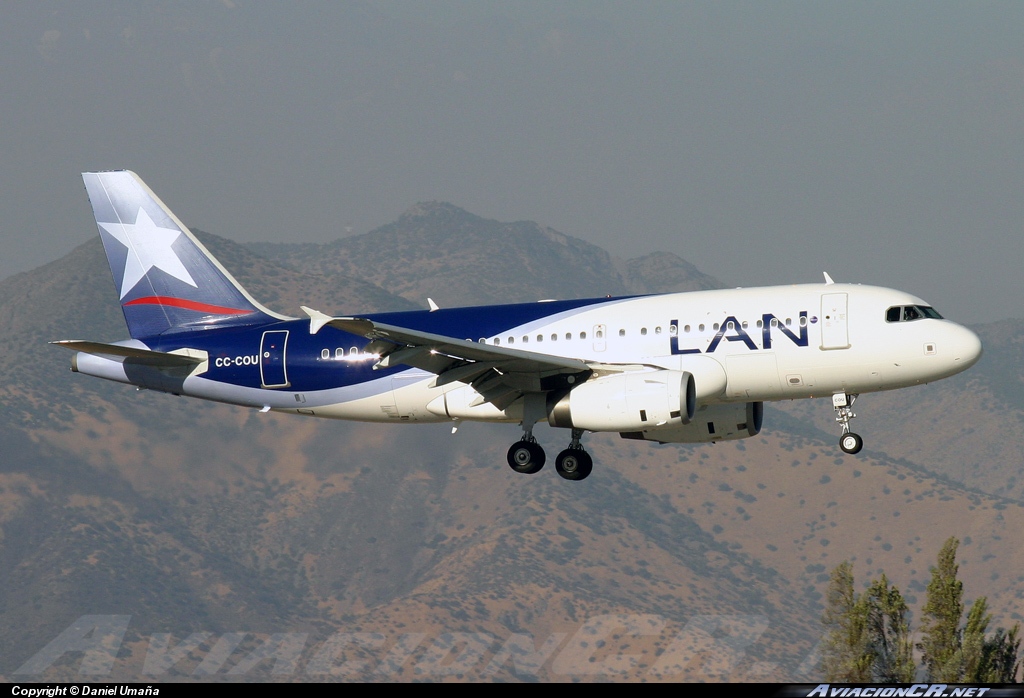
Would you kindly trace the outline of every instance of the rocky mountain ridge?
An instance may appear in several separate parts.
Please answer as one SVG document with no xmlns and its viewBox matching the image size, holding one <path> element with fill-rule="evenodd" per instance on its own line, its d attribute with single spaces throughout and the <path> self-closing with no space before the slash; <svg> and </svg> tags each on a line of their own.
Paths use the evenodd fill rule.
<svg viewBox="0 0 1024 698">
<path fill-rule="evenodd" d="M 1024 493 L 1019 482 L 1023 321 L 1007 321 L 977 328 L 987 346 L 982 363 L 960 376 L 933 385 L 861 398 L 857 425 L 868 446 L 857 458 L 839 453 L 828 401 L 804 401 L 768 406 L 763 433 L 748 440 L 710 445 L 656 446 L 601 434 L 587 437 L 599 468 L 583 483 L 564 482 L 546 470 L 532 477 L 512 473 L 503 460 L 515 428 L 467 423 L 453 436 L 446 427 L 353 424 L 275 415 L 130 389 L 68 372 L 69 353 L 45 342 L 65 338 L 118 339 L 126 335 L 99 241 L 93 239 L 58 261 L 0 282 L 0 405 L 5 417 L 0 427 L 0 679 L 81 680 L 95 658 L 80 648 L 109 630 L 115 648 L 101 680 L 447 680 L 670 680 L 811 681 L 827 570 L 850 558 L 860 581 L 884 571 L 919 609 L 933 556 L 948 535 L 962 538 L 961 571 L 967 597 L 987 595 L 997 624 L 1010 625 L 1024 613 L 1024 556 L 1016 538 L 1024 522 Z M 203 233 L 204 242 L 255 297 L 286 313 L 303 303 L 330 312 L 408 309 L 430 296 L 447 304 L 664 290 L 680 283 L 713 284 L 678 258 L 660 254 L 618 264 L 598 248 L 528 223 L 497 224 L 445 205 L 427 205 L 368 235 L 314 248 L 244 246 Z M 84 622 L 98 624 L 67 651 L 50 656 L 43 650 Z M 536 436 L 547 445 L 563 442 L 563 433 L 540 426 Z"/>
</svg>

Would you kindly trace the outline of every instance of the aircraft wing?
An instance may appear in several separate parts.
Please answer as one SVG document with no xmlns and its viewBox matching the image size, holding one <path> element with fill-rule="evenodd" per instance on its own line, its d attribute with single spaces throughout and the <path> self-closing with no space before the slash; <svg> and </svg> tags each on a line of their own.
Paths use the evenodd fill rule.
<svg viewBox="0 0 1024 698">
<path fill-rule="evenodd" d="M 374 368 L 385 368 L 403 364 L 437 374 L 436 386 L 458 381 L 471 384 L 484 398 L 481 402 L 490 402 L 502 409 L 525 392 L 540 392 L 556 389 L 574 381 L 565 381 L 570 376 L 589 375 L 593 368 L 581 360 L 485 344 L 387 324 L 364 318 L 334 318 L 306 309 L 311 317 L 311 333 L 326 325 L 373 340 L 366 350 L 382 356 Z"/>
</svg>

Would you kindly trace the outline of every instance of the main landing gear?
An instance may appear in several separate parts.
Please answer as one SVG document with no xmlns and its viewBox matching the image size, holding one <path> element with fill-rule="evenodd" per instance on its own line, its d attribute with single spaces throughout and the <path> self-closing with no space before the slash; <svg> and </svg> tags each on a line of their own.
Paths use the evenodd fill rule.
<svg viewBox="0 0 1024 698">
<path fill-rule="evenodd" d="M 833 406 L 836 413 L 836 421 L 841 425 L 842 431 L 839 444 L 842 451 L 852 455 L 858 453 L 863 447 L 863 438 L 850 430 L 850 421 L 857 416 L 851 408 L 858 396 L 857 394 L 848 394 L 844 392 L 833 394 Z"/>
<path fill-rule="evenodd" d="M 557 455 L 555 462 L 556 472 L 566 480 L 582 480 L 589 476 L 593 467 L 593 460 L 583 447 L 581 441 L 583 430 L 573 428 L 571 444 Z M 539 472 L 546 462 L 545 452 L 533 436 L 531 427 L 525 431 L 522 439 L 511 446 L 507 455 L 507 460 L 510 467 L 518 473 L 533 474 Z"/>
<path fill-rule="evenodd" d="M 580 440 L 584 430 L 578 429 L 572 429 L 572 439 L 568 448 L 560 452 L 555 461 L 556 470 L 560 476 L 568 480 L 582 480 L 590 475 L 593 465 L 592 457 L 584 450 Z"/>
<path fill-rule="evenodd" d="M 546 456 L 543 449 L 532 435 L 532 429 L 525 431 L 522 439 L 511 446 L 507 455 L 507 461 L 510 467 L 517 472 L 527 474 L 533 474 L 539 472 L 543 467 L 546 461 Z"/>
</svg>

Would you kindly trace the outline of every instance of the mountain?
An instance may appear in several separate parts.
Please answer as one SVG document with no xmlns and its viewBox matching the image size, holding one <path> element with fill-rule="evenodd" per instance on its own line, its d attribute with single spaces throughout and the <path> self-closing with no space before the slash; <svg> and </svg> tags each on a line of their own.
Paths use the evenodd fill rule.
<svg viewBox="0 0 1024 698">
<path fill-rule="evenodd" d="M 968 598 L 987 594 L 996 626 L 1021 619 L 1024 566 L 1017 535 L 1024 524 L 1024 496 L 1013 477 L 1020 464 L 1022 321 L 980 327 L 986 355 L 970 372 L 935 385 L 860 398 L 856 425 L 868 445 L 857 458 L 841 454 L 828 400 L 770 405 L 761 436 L 713 445 L 657 446 L 601 434 L 586 437 L 598 465 L 589 480 L 572 484 L 546 470 L 533 477 L 514 474 L 503 461 L 516 427 L 465 423 L 455 436 L 444 425 L 400 426 L 304 420 L 142 391 L 69 373 L 70 353 L 45 342 L 63 338 L 119 339 L 127 336 L 98 239 L 48 265 L 0 282 L 0 409 L 0 628 L 0 680 L 83 680 L 98 654 L 81 651 L 114 627 L 109 668 L 84 679 L 155 681 L 213 677 L 238 680 L 678 680 L 813 681 L 821 604 L 830 568 L 849 558 L 861 583 L 884 571 L 919 609 L 934 557 L 948 535 L 961 537 L 961 577 Z M 450 303 L 476 288 L 478 303 L 508 293 L 573 296 L 592 294 L 601 280 L 631 293 L 711 282 L 680 258 L 661 254 L 618 263 L 600 249 L 529 223 L 495 224 L 443 204 L 430 204 L 377 231 L 326 246 L 254 246 L 256 251 L 206 233 L 200 236 L 253 295 L 285 313 L 304 303 L 331 312 L 405 309 L 451 286 Z M 386 244 L 405 251 L 408 266 L 390 286 Z M 484 264 L 500 239 L 515 274 Z M 562 447 L 566 434 L 541 426 L 536 435 L 548 448 Z M 445 231 L 434 215 L 479 226 Z M 103 627 L 74 635 L 80 618 Z M 61 637 L 67 651 L 44 651 Z M 43 673 L 14 674 L 28 663 Z M 575 270 L 553 279 L 559 264 Z M 416 243 L 418 225 L 430 242 Z"/>
<path fill-rule="evenodd" d="M 368 281 L 421 305 L 428 296 L 444 307 L 533 301 L 550 298 L 561 299 L 718 288 L 723 285 L 673 254 L 659 253 L 621 264 L 599 247 L 532 222 L 506 223 L 485 219 L 445 202 L 419 203 L 405 211 L 397 221 L 367 233 L 324 244 L 255 243 L 248 246 L 252 251 L 293 268 L 328 274 L 340 273 Z"/>
</svg>

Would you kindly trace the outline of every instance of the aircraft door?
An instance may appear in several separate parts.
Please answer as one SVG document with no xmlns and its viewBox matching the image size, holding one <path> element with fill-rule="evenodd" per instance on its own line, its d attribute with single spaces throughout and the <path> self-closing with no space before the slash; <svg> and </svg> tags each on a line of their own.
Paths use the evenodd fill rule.
<svg viewBox="0 0 1024 698">
<path fill-rule="evenodd" d="M 606 350 L 606 339 L 607 329 L 604 324 L 600 324 L 593 327 L 593 347 L 594 351 L 599 352 Z"/>
<path fill-rule="evenodd" d="M 821 349 L 825 350 L 846 349 L 850 347 L 848 332 L 848 293 L 830 293 L 822 295 L 821 304 Z"/>
<path fill-rule="evenodd" d="M 260 350 L 260 362 L 261 382 L 263 388 L 280 388 L 289 386 L 286 367 L 286 347 L 289 331 L 285 330 L 267 331 L 263 333 Z"/>
</svg>

